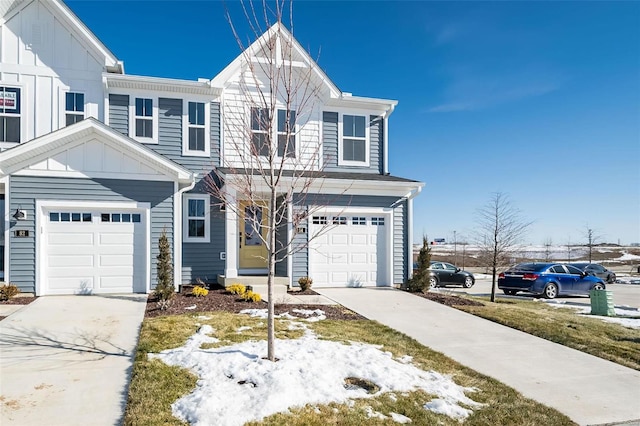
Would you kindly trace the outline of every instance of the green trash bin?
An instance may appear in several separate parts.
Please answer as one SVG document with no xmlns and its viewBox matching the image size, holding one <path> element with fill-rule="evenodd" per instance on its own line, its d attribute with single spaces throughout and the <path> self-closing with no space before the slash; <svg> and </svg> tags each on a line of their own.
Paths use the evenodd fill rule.
<svg viewBox="0 0 640 426">
<path fill-rule="evenodd" d="M 601 316 L 615 316 L 615 312 L 612 294 L 611 290 L 600 290 L 594 289 L 590 291 L 591 310 L 591 314 Z"/>
</svg>

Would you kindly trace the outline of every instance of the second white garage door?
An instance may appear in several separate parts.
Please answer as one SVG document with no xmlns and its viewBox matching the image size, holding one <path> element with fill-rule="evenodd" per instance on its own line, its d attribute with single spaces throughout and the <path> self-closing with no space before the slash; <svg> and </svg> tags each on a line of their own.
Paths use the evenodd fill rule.
<svg viewBox="0 0 640 426">
<path fill-rule="evenodd" d="M 341 213 L 337 215 L 315 215 L 311 217 L 310 236 L 319 235 L 311 241 L 309 249 L 309 272 L 315 286 L 319 287 L 328 286 L 387 286 L 391 284 L 388 279 L 390 251 L 388 247 L 390 220 L 390 215 L 356 213 L 352 214 Z"/>
<path fill-rule="evenodd" d="M 79 211 L 58 209 L 43 210 L 42 220 L 43 224 L 41 270 L 43 275 L 40 279 L 40 294 L 82 294 L 146 292 L 147 251 L 145 217 L 144 211 L 128 210 L 83 210 Z"/>
</svg>

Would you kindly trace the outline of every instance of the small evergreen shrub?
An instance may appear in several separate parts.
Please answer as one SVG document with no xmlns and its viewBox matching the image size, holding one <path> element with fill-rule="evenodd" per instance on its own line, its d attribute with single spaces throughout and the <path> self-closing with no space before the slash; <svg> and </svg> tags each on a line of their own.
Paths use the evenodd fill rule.
<svg viewBox="0 0 640 426">
<path fill-rule="evenodd" d="M 245 293 L 246 289 L 244 285 L 237 283 L 226 288 L 226 291 L 232 294 L 234 294 L 241 295 Z"/>
<path fill-rule="evenodd" d="M 313 281 L 310 277 L 306 276 L 304 277 L 299 278 L 298 283 L 300 285 L 301 291 L 305 291 L 311 288 Z"/>
<path fill-rule="evenodd" d="M 262 300 L 260 294 L 254 292 L 250 290 L 249 291 L 245 291 L 242 295 L 241 293 L 241 299 L 248 302 L 259 302 Z"/>
<path fill-rule="evenodd" d="M 192 293 L 191 294 L 196 297 L 203 297 L 208 295 L 209 291 L 205 288 L 201 286 L 197 286 L 192 289 Z"/>
<path fill-rule="evenodd" d="M 158 241 L 159 253 L 157 257 L 157 283 L 154 294 L 158 299 L 160 309 L 164 310 L 170 305 L 170 301 L 175 294 L 175 290 L 173 280 L 173 265 L 171 257 L 171 247 L 165 231 L 164 229 Z"/>
<path fill-rule="evenodd" d="M 20 291 L 16 285 L 10 284 L 5 284 L 7 285 L 0 286 L 0 301 L 6 301 L 15 297 L 18 293 L 19 295 Z"/>
<path fill-rule="evenodd" d="M 414 270 L 413 277 L 407 282 L 406 287 L 409 292 L 423 292 L 429 289 L 429 281 L 430 275 L 429 270 L 431 258 L 431 249 L 426 234 L 423 238 L 423 244 L 420 250 L 417 261 L 417 268 Z"/>
</svg>

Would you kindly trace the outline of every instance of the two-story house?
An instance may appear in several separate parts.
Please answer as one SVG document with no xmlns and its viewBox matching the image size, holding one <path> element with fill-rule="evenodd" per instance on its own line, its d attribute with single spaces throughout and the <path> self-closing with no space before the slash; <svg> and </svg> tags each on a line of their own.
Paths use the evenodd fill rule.
<svg viewBox="0 0 640 426">
<path fill-rule="evenodd" d="M 233 206 L 226 206 L 210 192 L 205 180 L 214 173 L 222 180 L 238 173 L 250 145 L 263 129 L 250 126 L 257 113 L 237 95 L 249 61 L 261 59 L 254 45 L 213 78 L 192 81 L 125 74 L 123 65 L 61 0 L 9 0 L 0 2 L 0 211 L 4 212 L 4 229 L 0 238 L 4 278 L 24 291 L 38 295 L 61 294 L 149 292 L 155 287 L 159 236 L 165 232 L 172 247 L 175 283 L 212 282 L 266 274 L 264 243 L 251 237 L 251 228 L 245 212 L 262 215 L 264 206 L 247 206 L 239 193 Z M 412 201 L 424 184 L 388 173 L 388 121 L 397 101 L 353 96 L 338 89 L 284 28 L 277 27 L 279 36 L 287 36 L 302 70 L 313 68 L 316 91 L 312 110 L 296 118 L 296 135 L 287 164 L 293 175 L 304 159 L 308 172 L 321 173 L 321 182 L 306 189 L 316 196 L 299 198 L 287 212 L 302 208 L 310 212 L 302 229 L 279 226 L 277 238 L 286 242 L 296 238 L 299 248 L 276 265 L 278 279 L 295 286 L 299 277 L 312 276 L 315 286 L 388 286 L 405 282 L 412 272 Z M 245 120 L 251 132 L 233 132 L 232 120 Z M 262 38 L 275 34 L 272 27 Z"/>
</svg>

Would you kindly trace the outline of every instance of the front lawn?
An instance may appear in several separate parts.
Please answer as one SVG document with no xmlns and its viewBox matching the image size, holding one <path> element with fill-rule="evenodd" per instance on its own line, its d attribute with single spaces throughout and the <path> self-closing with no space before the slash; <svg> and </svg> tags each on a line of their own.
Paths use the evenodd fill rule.
<svg viewBox="0 0 640 426">
<path fill-rule="evenodd" d="M 368 320 L 329 319 L 316 321 L 283 317 L 276 321 L 276 355 L 280 360 L 274 363 L 260 359 L 266 352 L 266 320 L 244 314 L 221 312 L 207 312 L 146 318 L 142 326 L 125 416 L 125 425 L 185 424 L 172 415 L 172 404 L 181 398 L 181 409 L 190 402 L 194 421 L 199 418 L 202 424 L 238 424 L 229 413 L 260 412 L 261 408 L 300 398 L 303 393 L 320 399 L 322 395 L 352 394 L 360 397 L 307 403 L 269 415 L 246 424 L 257 425 L 396 424 L 411 420 L 413 424 L 467 424 L 570 425 L 572 421 L 557 411 L 524 397 L 509 387 L 473 371 L 389 328 Z M 344 370 L 357 377 L 343 377 L 334 392 L 326 392 L 334 383 L 327 383 L 325 372 Z M 426 381 L 416 389 L 406 389 L 417 376 Z M 286 370 L 284 386 L 270 388 L 280 383 L 274 377 Z M 218 390 L 217 386 L 226 391 L 210 391 L 210 398 L 202 398 L 207 387 Z M 192 370 L 166 364 L 179 361 Z M 393 377 L 405 377 L 405 383 L 394 381 Z M 169 353 L 147 356 L 178 347 Z M 259 373 L 253 376 L 249 370 L 256 367 Z M 193 411 L 199 407 L 203 411 L 196 415 Z M 307 377 L 302 382 L 294 376 Z M 384 368 L 377 365 L 384 362 Z"/>
<path fill-rule="evenodd" d="M 600 319 L 586 315 L 578 315 L 573 309 L 552 307 L 543 302 L 510 299 L 508 300 L 499 299 L 494 303 L 489 302 L 487 298 L 472 298 L 484 302 L 484 306 L 467 306 L 455 305 L 456 308 L 512 328 L 537 336 L 634 369 L 640 370 L 640 330 L 604 322 Z"/>
</svg>

